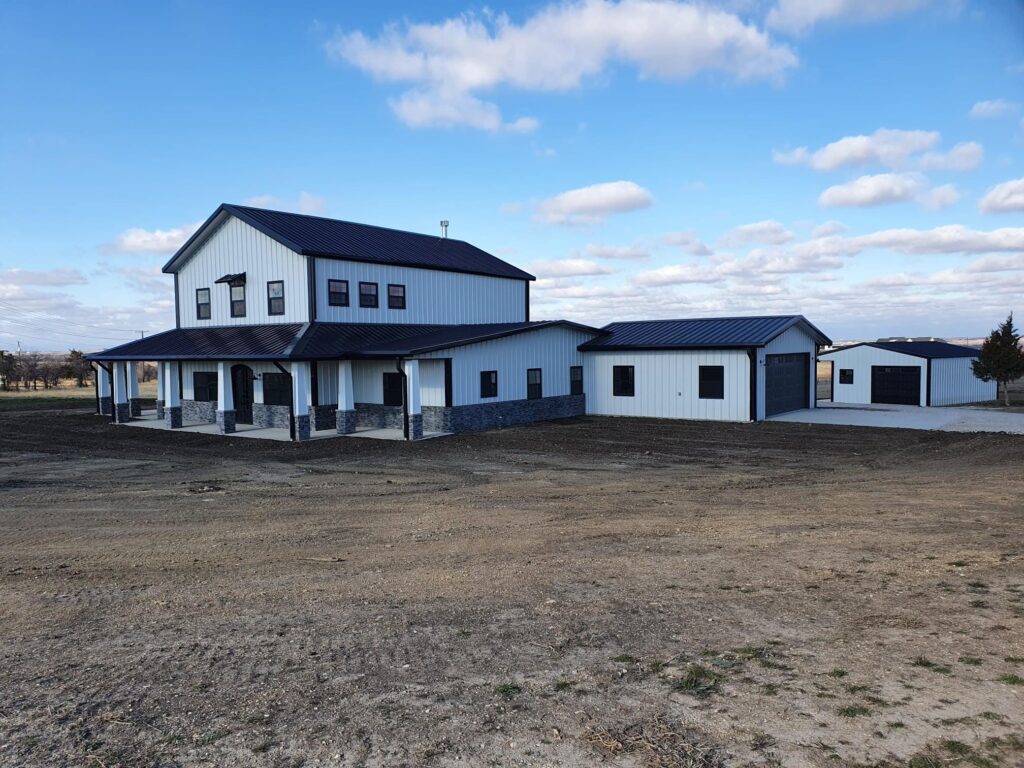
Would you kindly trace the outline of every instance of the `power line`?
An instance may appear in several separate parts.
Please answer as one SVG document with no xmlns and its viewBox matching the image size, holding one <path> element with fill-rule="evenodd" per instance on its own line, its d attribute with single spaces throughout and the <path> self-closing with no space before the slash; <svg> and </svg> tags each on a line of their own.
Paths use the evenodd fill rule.
<svg viewBox="0 0 1024 768">
<path fill-rule="evenodd" d="M 113 341 L 118 341 L 126 339 L 124 335 L 112 336 L 106 336 L 101 334 L 91 333 L 82 333 L 75 331 L 69 331 L 52 327 L 29 321 L 16 318 L 5 318 L 0 321 L 0 327 L 4 324 L 9 324 L 52 335 L 74 337 L 87 339 Z M 137 331 L 125 333 L 137 333 Z"/>
<path fill-rule="evenodd" d="M 58 317 L 54 318 L 35 311 L 29 310 L 0 301 L 0 309 L 11 312 L 14 312 L 29 319 L 37 320 L 41 322 L 59 322 L 65 324 L 73 325 L 89 329 L 97 329 L 116 332 L 122 331 L 130 333 L 138 332 L 134 329 L 112 328 L 97 324 L 83 323 Z"/>
</svg>

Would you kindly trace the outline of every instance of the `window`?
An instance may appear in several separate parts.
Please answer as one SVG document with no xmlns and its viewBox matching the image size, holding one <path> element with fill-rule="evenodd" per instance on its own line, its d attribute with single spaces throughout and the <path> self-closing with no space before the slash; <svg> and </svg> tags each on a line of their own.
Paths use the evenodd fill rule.
<svg viewBox="0 0 1024 768">
<path fill-rule="evenodd" d="M 699 399 L 724 399 L 724 366 L 699 366 Z"/>
<path fill-rule="evenodd" d="M 541 399 L 543 395 L 542 378 L 542 368 L 527 369 L 527 399 Z"/>
<path fill-rule="evenodd" d="M 360 307 L 367 308 L 376 308 L 379 306 L 378 301 L 378 284 L 370 282 L 359 282 L 360 300 Z"/>
<path fill-rule="evenodd" d="M 491 371 L 482 371 L 480 374 L 480 398 L 493 398 L 498 396 L 498 382 L 497 371 L 493 370 Z"/>
<path fill-rule="evenodd" d="M 292 402 L 292 390 L 290 376 L 283 373 L 262 373 L 261 378 L 263 386 L 263 404 L 270 405 L 290 406 Z"/>
<path fill-rule="evenodd" d="M 217 393 L 218 383 L 218 377 L 216 372 L 194 372 L 193 377 L 193 400 L 201 402 L 216 402 L 218 399 Z"/>
<path fill-rule="evenodd" d="M 839 369 L 839 384 L 854 384 L 854 373 L 853 369 Z"/>
<path fill-rule="evenodd" d="M 271 281 L 267 283 L 268 295 L 268 314 L 272 316 L 285 314 L 284 281 Z"/>
<path fill-rule="evenodd" d="M 209 288 L 201 288 L 196 290 L 196 317 L 200 320 L 211 319 L 211 297 Z"/>
<path fill-rule="evenodd" d="M 388 284 L 388 309 L 406 309 L 406 304 L 405 285 L 397 284 Z"/>
<path fill-rule="evenodd" d="M 583 388 L 583 366 L 570 366 L 570 395 L 582 395 L 584 391 Z"/>
<path fill-rule="evenodd" d="M 345 307 L 349 306 L 349 284 L 347 280 L 334 280 L 332 279 L 328 281 L 328 302 L 330 306 L 334 306 Z"/>
<path fill-rule="evenodd" d="M 613 366 L 613 396 L 620 396 L 633 397 L 635 389 L 634 366 Z"/>
<path fill-rule="evenodd" d="M 245 317 L 246 313 L 245 285 L 232 285 L 230 288 L 231 312 L 231 317 Z"/>
<path fill-rule="evenodd" d="M 385 372 L 383 375 L 383 405 L 388 406 L 402 406 L 404 401 L 403 394 L 403 378 L 401 374 L 396 372 Z"/>
</svg>

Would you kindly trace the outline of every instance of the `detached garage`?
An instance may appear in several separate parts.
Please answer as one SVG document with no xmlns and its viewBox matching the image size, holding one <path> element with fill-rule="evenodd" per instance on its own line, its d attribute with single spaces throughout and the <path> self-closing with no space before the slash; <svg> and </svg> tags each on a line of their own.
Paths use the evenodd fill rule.
<svg viewBox="0 0 1024 768">
<path fill-rule="evenodd" d="M 918 406 L 946 406 L 993 400 L 997 395 L 995 382 L 984 382 L 974 376 L 971 363 L 979 354 L 979 350 L 940 341 L 908 341 L 904 342 L 869 342 L 821 353 L 820 360 L 832 363 L 832 401 L 838 403 L 911 405 Z"/>
</svg>

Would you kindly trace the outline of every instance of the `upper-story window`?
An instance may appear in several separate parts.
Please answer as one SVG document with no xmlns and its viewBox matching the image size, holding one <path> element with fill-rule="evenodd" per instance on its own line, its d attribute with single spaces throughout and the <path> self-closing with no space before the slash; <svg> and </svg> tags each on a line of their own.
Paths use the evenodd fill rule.
<svg viewBox="0 0 1024 768">
<path fill-rule="evenodd" d="M 328 279 L 328 304 L 331 306 L 345 307 L 349 306 L 349 284 L 347 280 L 342 280 Z"/>
<path fill-rule="evenodd" d="M 231 316 L 234 318 L 246 316 L 246 307 L 245 284 L 239 285 L 230 285 Z"/>
<path fill-rule="evenodd" d="M 365 308 L 376 308 L 379 306 L 378 295 L 378 284 L 373 282 L 360 282 L 359 286 L 360 296 L 360 307 Z"/>
<path fill-rule="evenodd" d="M 406 298 L 405 285 L 399 284 L 388 284 L 388 309 L 406 309 Z"/>
<path fill-rule="evenodd" d="M 269 281 L 267 284 L 268 306 L 268 315 L 272 316 L 285 314 L 285 306 L 284 281 Z"/>
<path fill-rule="evenodd" d="M 201 288 L 196 290 L 196 317 L 200 320 L 211 319 L 211 296 L 209 288 Z"/>
</svg>

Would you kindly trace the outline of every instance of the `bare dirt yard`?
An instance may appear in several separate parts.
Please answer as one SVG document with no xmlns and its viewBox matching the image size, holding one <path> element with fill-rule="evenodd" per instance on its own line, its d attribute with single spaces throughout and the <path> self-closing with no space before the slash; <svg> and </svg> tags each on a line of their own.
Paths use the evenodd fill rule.
<svg viewBox="0 0 1024 768">
<path fill-rule="evenodd" d="M 82 411 L 0 412 L 0 765 L 9 766 L 823 766 L 1020 766 L 1024 760 L 1024 438 L 787 424 L 722 424 L 588 418 L 411 444 L 343 439 L 300 445 L 116 427 Z"/>
</svg>

